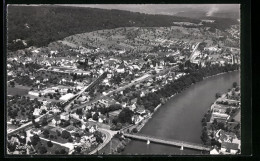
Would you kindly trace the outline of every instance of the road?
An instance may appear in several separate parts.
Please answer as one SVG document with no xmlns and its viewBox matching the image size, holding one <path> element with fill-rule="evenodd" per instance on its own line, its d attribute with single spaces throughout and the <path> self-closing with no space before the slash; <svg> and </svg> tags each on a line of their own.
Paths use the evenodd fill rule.
<svg viewBox="0 0 260 161">
<path fill-rule="evenodd" d="M 178 67 L 179 66 L 175 66 L 164 70 L 156 75 L 146 74 L 146 76 L 143 76 L 134 80 L 130 83 L 126 85 L 119 87 L 119 88 L 112 91 L 109 91 L 107 95 L 103 96 L 101 96 L 92 101 L 82 105 L 78 107 L 73 109 L 72 112 L 77 110 L 78 109 L 85 107 L 87 105 L 89 105 L 95 101 L 103 98 L 115 92 L 118 92 L 123 90 L 127 88 L 132 86 L 133 85 L 140 83 L 146 80 L 157 76 L 160 75 L 160 74 L 173 69 L 177 69 Z M 95 150 L 91 152 L 93 152 L 92 154 L 96 152 L 96 151 L 101 149 L 110 141 L 113 136 L 117 131 L 113 131 L 99 128 L 101 129 L 99 130 L 102 131 L 105 135 L 106 133 L 106 138 L 103 144 L 102 144 Z M 33 125 L 32 122 L 29 122 L 16 129 L 7 133 L 7 135 L 9 135 L 17 132 L 22 129 L 27 128 Z M 93 83 L 92 81 L 92 83 L 88 85 L 88 86 L 84 88 L 79 92 L 77 97 Z M 47 113 L 37 118 L 39 119 L 47 115 L 50 112 L 47 112 Z M 51 116 L 47 119 L 51 119 L 55 116 Z M 82 121 L 81 119 L 80 121 Z"/>
<path fill-rule="evenodd" d="M 104 139 L 102 144 L 101 144 L 94 150 L 89 153 L 91 155 L 97 153 L 97 151 L 100 151 L 103 147 L 104 149 L 105 145 L 107 145 L 112 138 L 118 131 L 113 131 L 101 128 L 97 129 L 104 134 L 106 135 L 105 141 Z"/>
<path fill-rule="evenodd" d="M 69 151 L 73 151 L 74 147 L 76 144 L 70 143 L 61 143 L 51 140 L 41 137 L 39 137 L 41 140 L 50 141 L 55 144 L 65 147 L 69 149 Z"/>
<path fill-rule="evenodd" d="M 26 123 L 15 129 L 11 131 L 7 132 L 7 135 L 9 135 L 17 132 L 28 127 L 29 127 L 33 125 L 31 120 L 30 122 Z M 49 115 L 49 110 L 47 113 L 35 119 L 39 119 L 47 115 L 48 113 Z M 52 115 L 51 117 L 53 117 Z"/>
<path fill-rule="evenodd" d="M 98 128 L 98 132 L 99 131 L 104 134 L 105 134 L 105 141 L 104 139 L 102 144 L 101 144 L 95 149 L 88 154 L 95 154 L 96 152 L 101 150 L 112 138 L 118 131 L 113 131 L 106 129 L 102 128 Z M 81 119 L 80 119 L 74 115 L 73 114 L 69 115 L 71 116 L 75 119 L 79 121 L 81 121 L 82 124 L 87 124 Z"/>
<path fill-rule="evenodd" d="M 194 56 L 195 52 L 197 49 L 200 43 L 200 42 L 196 44 L 195 48 L 194 48 L 192 53 L 191 54 L 189 58 L 189 60 L 192 60 L 193 56 Z"/>
<path fill-rule="evenodd" d="M 146 74 L 140 78 L 138 78 L 134 80 L 130 83 L 124 86 L 118 88 L 112 91 L 110 91 L 104 95 L 107 96 L 113 93 L 121 91 L 134 85 L 142 82 L 152 77 L 154 75 L 148 74 Z"/>
<path fill-rule="evenodd" d="M 178 69 L 178 66 L 173 66 L 175 67 L 168 68 L 162 71 L 161 72 L 154 75 L 149 74 L 145 74 L 148 75 L 144 77 L 144 76 L 138 78 L 134 80 L 130 83 L 126 85 L 119 87 L 117 89 L 107 92 L 106 91 L 106 95 L 100 96 L 97 98 L 87 103 L 83 104 L 78 107 L 74 108 L 71 112 L 76 111 L 78 109 L 85 107 L 90 104 L 96 102 L 96 100 L 98 100 L 102 99 L 107 96 L 111 95 L 111 94 L 119 92 L 125 89 L 142 82 L 149 79 L 157 76 L 160 75 L 160 74 L 173 69 Z"/>
<path fill-rule="evenodd" d="M 102 95 L 95 99 L 91 101 L 73 109 L 72 108 L 71 112 L 77 111 L 75 110 L 80 109 L 87 106 L 87 105 L 91 105 L 89 104 L 96 102 L 96 100 L 100 100 L 107 96 L 108 96 L 116 92 L 119 92 L 127 88 L 131 87 L 131 86 L 142 82 L 148 79 L 153 77 L 155 75 L 147 75 L 149 76 L 142 78 L 144 79 L 136 78 L 140 80 L 136 81 L 133 81 L 130 83 L 124 86 L 122 86 L 114 90 L 112 90 L 108 92 L 107 93 L 106 95 Z"/>
<path fill-rule="evenodd" d="M 95 80 L 85 87 L 75 95 L 76 97 L 74 99 L 70 100 L 69 104 L 65 106 L 64 110 L 67 112 L 69 111 L 71 103 L 73 103 L 73 101 L 77 99 L 81 94 L 89 88 L 91 88 L 93 84 L 94 84 L 99 81 L 101 80 L 99 79 L 104 79 L 101 77 L 103 77 L 105 73 L 104 73 L 101 75 Z"/>
</svg>

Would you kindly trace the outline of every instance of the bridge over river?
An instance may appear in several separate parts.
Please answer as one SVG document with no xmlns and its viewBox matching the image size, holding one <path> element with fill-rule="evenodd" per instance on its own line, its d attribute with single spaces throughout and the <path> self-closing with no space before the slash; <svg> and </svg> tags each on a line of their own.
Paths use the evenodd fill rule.
<svg viewBox="0 0 260 161">
<path fill-rule="evenodd" d="M 157 137 L 150 136 L 137 134 L 131 134 L 125 133 L 124 136 L 130 138 L 141 140 L 147 141 L 148 139 L 151 142 L 163 144 L 174 146 L 178 146 L 180 147 L 192 149 L 206 151 L 210 151 L 210 147 L 208 146 L 203 145 L 189 142 L 181 141 L 179 140 L 165 139 Z"/>
</svg>

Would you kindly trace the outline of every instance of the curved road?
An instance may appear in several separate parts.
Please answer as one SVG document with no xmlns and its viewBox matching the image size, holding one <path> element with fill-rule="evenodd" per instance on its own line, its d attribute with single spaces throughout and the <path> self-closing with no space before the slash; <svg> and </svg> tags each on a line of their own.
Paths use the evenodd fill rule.
<svg viewBox="0 0 260 161">
<path fill-rule="evenodd" d="M 113 131 L 106 129 L 102 128 L 98 128 L 98 132 L 99 131 L 104 134 L 105 134 L 106 138 L 105 136 L 105 141 L 104 139 L 102 144 L 101 144 L 95 149 L 89 153 L 90 155 L 94 154 L 98 151 L 102 149 L 112 138 L 118 131 Z M 71 115 L 73 118 L 77 120 L 82 122 L 82 124 L 84 124 L 86 123 L 82 120 L 76 117 L 74 116 L 76 115 Z"/>
<path fill-rule="evenodd" d="M 106 137 L 102 144 L 101 144 L 94 150 L 89 153 L 90 155 L 94 154 L 98 151 L 100 151 L 108 142 L 109 144 L 109 142 L 112 138 L 118 131 L 113 131 L 101 128 L 98 129 L 98 130 L 106 135 Z"/>
</svg>

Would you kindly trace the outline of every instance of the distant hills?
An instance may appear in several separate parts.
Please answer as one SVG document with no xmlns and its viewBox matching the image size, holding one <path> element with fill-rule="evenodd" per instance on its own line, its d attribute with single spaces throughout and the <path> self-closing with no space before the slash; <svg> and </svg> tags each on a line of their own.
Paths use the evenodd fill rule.
<svg viewBox="0 0 260 161">
<path fill-rule="evenodd" d="M 141 27 L 165 27 L 172 26 L 173 22 L 189 22 L 199 24 L 200 20 L 191 16 L 184 17 L 161 15 L 152 15 L 127 11 L 117 10 L 112 10 L 89 8 L 84 8 L 61 6 L 8 6 L 7 24 L 8 40 L 8 50 L 13 51 L 31 46 L 35 46 L 39 47 L 48 45 L 51 42 L 59 40 L 71 35 L 103 29 L 110 29 L 120 27 L 130 27 L 134 26 Z M 235 22 L 225 18 L 224 26 L 221 20 L 218 20 L 216 24 L 211 26 L 215 28 L 224 29 Z M 13 41 L 18 39 L 24 40 L 26 41 Z"/>
<path fill-rule="evenodd" d="M 239 19 L 240 17 L 240 13 L 237 11 L 229 11 L 215 12 L 210 15 L 209 14 L 208 16 L 209 12 L 203 11 L 186 11 L 184 12 L 178 12 L 178 13 L 174 15 L 177 16 L 181 17 L 198 18 L 205 18 L 210 19 L 212 17 L 222 18 Z"/>
</svg>

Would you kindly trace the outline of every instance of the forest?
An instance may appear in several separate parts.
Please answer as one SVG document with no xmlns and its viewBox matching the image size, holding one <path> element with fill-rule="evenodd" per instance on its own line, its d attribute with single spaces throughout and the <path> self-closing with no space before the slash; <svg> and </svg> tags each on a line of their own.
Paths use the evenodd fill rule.
<svg viewBox="0 0 260 161">
<path fill-rule="evenodd" d="M 46 46 L 51 42 L 59 40 L 71 35 L 105 29 L 111 29 L 119 27 L 165 27 L 172 26 L 174 22 L 188 22 L 198 24 L 201 20 L 181 17 L 162 15 L 152 15 L 141 13 L 136 13 L 128 11 L 116 10 L 108 10 L 102 9 L 58 6 L 8 6 L 7 25 L 7 32 L 8 50 L 14 51 L 28 47 L 33 46 L 39 47 Z M 222 21 L 219 17 L 218 23 L 212 26 L 215 28 L 220 28 L 222 29 L 235 22 L 229 20 Z M 20 41 L 13 41 L 18 39 L 25 40 L 24 42 Z"/>
</svg>

